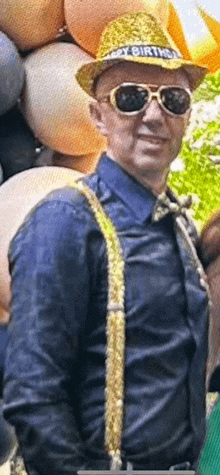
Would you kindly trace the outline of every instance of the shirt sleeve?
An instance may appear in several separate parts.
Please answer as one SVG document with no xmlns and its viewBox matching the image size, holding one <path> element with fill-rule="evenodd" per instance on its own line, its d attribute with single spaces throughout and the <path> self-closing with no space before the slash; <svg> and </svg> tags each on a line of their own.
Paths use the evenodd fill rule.
<svg viewBox="0 0 220 475">
<path fill-rule="evenodd" d="M 73 206 L 68 203 L 51 200 L 41 204 L 28 218 L 12 242 L 10 253 L 10 269 L 12 280 L 11 322 L 9 328 L 10 335 L 6 353 L 4 401 L 4 413 L 9 422 L 15 427 L 27 471 L 30 475 L 66 475 L 75 474 L 77 470 L 86 468 L 86 460 L 77 419 L 77 384 L 80 368 L 80 339 L 86 320 L 89 295 L 89 273 L 87 259 L 85 228 L 85 213 L 76 213 Z"/>
</svg>

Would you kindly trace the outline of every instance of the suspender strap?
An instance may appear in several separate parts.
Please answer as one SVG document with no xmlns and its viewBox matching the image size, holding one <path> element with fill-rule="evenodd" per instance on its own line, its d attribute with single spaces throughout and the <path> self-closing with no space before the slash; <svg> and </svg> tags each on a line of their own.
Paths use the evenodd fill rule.
<svg viewBox="0 0 220 475">
<path fill-rule="evenodd" d="M 123 421 L 124 372 L 125 344 L 125 313 L 124 304 L 125 294 L 124 271 L 124 263 L 123 254 L 119 238 L 113 223 L 104 210 L 95 193 L 86 185 L 81 181 L 72 183 L 72 186 L 80 192 L 87 200 L 105 240 L 107 252 L 108 268 L 108 291 L 107 308 L 106 331 L 107 344 L 106 353 L 106 376 L 105 399 L 105 447 L 111 459 L 110 470 L 119 470 L 122 464 L 121 459 L 121 444 Z"/>
</svg>

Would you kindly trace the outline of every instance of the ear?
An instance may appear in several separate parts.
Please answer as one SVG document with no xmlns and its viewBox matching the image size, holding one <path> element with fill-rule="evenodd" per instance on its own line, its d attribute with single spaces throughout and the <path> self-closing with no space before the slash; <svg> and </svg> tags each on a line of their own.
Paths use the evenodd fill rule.
<svg viewBox="0 0 220 475">
<path fill-rule="evenodd" d="M 91 120 L 94 124 L 98 130 L 102 135 L 107 136 L 107 132 L 105 124 L 104 115 L 101 106 L 101 104 L 96 101 L 92 101 L 94 102 L 90 102 L 89 107 L 90 116 Z"/>
</svg>

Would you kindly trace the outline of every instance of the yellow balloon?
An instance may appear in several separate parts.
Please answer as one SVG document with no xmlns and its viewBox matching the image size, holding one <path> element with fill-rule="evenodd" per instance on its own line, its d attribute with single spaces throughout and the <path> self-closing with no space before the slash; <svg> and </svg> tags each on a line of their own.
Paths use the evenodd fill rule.
<svg viewBox="0 0 220 475">
<path fill-rule="evenodd" d="M 213 73 L 220 69 L 220 22 L 207 13 L 207 12 L 198 5 L 198 11 L 200 15 L 205 23 L 208 29 L 208 34 L 195 43 L 191 49 L 191 54 L 193 58 L 198 64 L 205 65 L 208 67 L 210 73 Z"/>
<path fill-rule="evenodd" d="M 15 43 L 21 50 L 29 49 L 44 44 L 49 41 L 53 40 L 64 22 L 63 0 L 0 0 L 0 29 L 6 33 Z"/>
<path fill-rule="evenodd" d="M 106 142 L 90 120 L 88 104 L 89 104 L 89 97 L 80 87 L 75 78 L 75 74 L 79 67 L 85 63 L 93 59 L 77 46 L 73 44 L 57 42 L 44 47 L 28 56 L 25 61 L 26 79 L 26 84 L 24 92 L 24 113 L 28 122 L 36 137 L 44 144 L 52 149 L 68 155 L 79 155 L 97 152 L 105 148 Z"/>
<path fill-rule="evenodd" d="M 132 13 L 143 10 L 147 10 L 155 15 L 165 26 L 168 18 L 168 0 L 134 0 L 130 1 L 124 0 L 113 0 L 108 2 L 101 0 L 64 0 L 64 9 L 66 22 L 69 30 L 72 35 L 79 44 L 89 52 L 94 55 L 96 54 L 99 40 L 103 30 L 108 23 L 116 18 L 128 13 Z"/>
<path fill-rule="evenodd" d="M 181 1 L 177 0 L 172 3 L 170 2 L 167 28 L 171 36 L 181 52 L 185 59 L 193 60 L 197 64 L 201 66 L 206 66 L 212 74 L 220 68 L 220 22 L 212 16 L 203 8 L 196 2 L 196 10 L 193 12 L 193 5 L 191 5 L 192 13 L 192 22 L 187 23 L 185 16 L 185 21 L 180 19 L 182 17 L 183 11 L 181 7 Z M 197 13 L 197 23 L 200 19 L 199 25 L 201 26 L 194 27 L 196 36 L 193 40 L 188 40 L 188 45 L 186 40 L 187 34 L 192 33 L 193 29 L 193 14 L 194 16 L 194 22 L 196 17 L 194 13 Z"/>
<path fill-rule="evenodd" d="M 31 209 L 51 191 L 66 186 L 70 186 L 78 178 L 82 176 L 81 173 L 67 168 L 57 167 L 41 167 L 28 170 L 15 175 L 4 183 L 0 188 L 0 279 L 0 308 L 0 321 L 7 321 L 7 315 L 5 311 L 9 310 L 10 296 L 10 276 L 8 268 L 8 261 L 7 256 L 10 242 L 15 235 L 18 229 Z"/>
<path fill-rule="evenodd" d="M 191 49 L 191 54 L 194 61 L 201 66 L 205 65 L 208 69 L 210 73 L 214 73 L 220 69 L 220 46 L 217 45 L 214 39 L 211 35 L 208 35 L 202 39 L 194 45 Z"/>
</svg>

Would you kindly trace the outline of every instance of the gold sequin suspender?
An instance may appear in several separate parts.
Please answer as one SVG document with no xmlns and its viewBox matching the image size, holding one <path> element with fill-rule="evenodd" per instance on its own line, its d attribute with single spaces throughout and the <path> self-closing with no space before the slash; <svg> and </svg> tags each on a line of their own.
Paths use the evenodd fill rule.
<svg viewBox="0 0 220 475">
<path fill-rule="evenodd" d="M 105 447 L 111 459 L 110 470 L 120 470 L 122 464 L 121 459 L 121 442 L 123 422 L 124 373 L 125 343 L 125 316 L 124 301 L 125 295 L 124 272 L 124 263 L 121 245 L 115 228 L 112 222 L 105 212 L 94 192 L 86 185 L 80 181 L 72 184 L 72 186 L 85 196 L 87 200 L 104 237 L 106 245 L 108 262 L 108 296 L 107 307 L 106 330 L 107 343 L 106 354 L 106 376 L 105 399 Z"/>
</svg>

